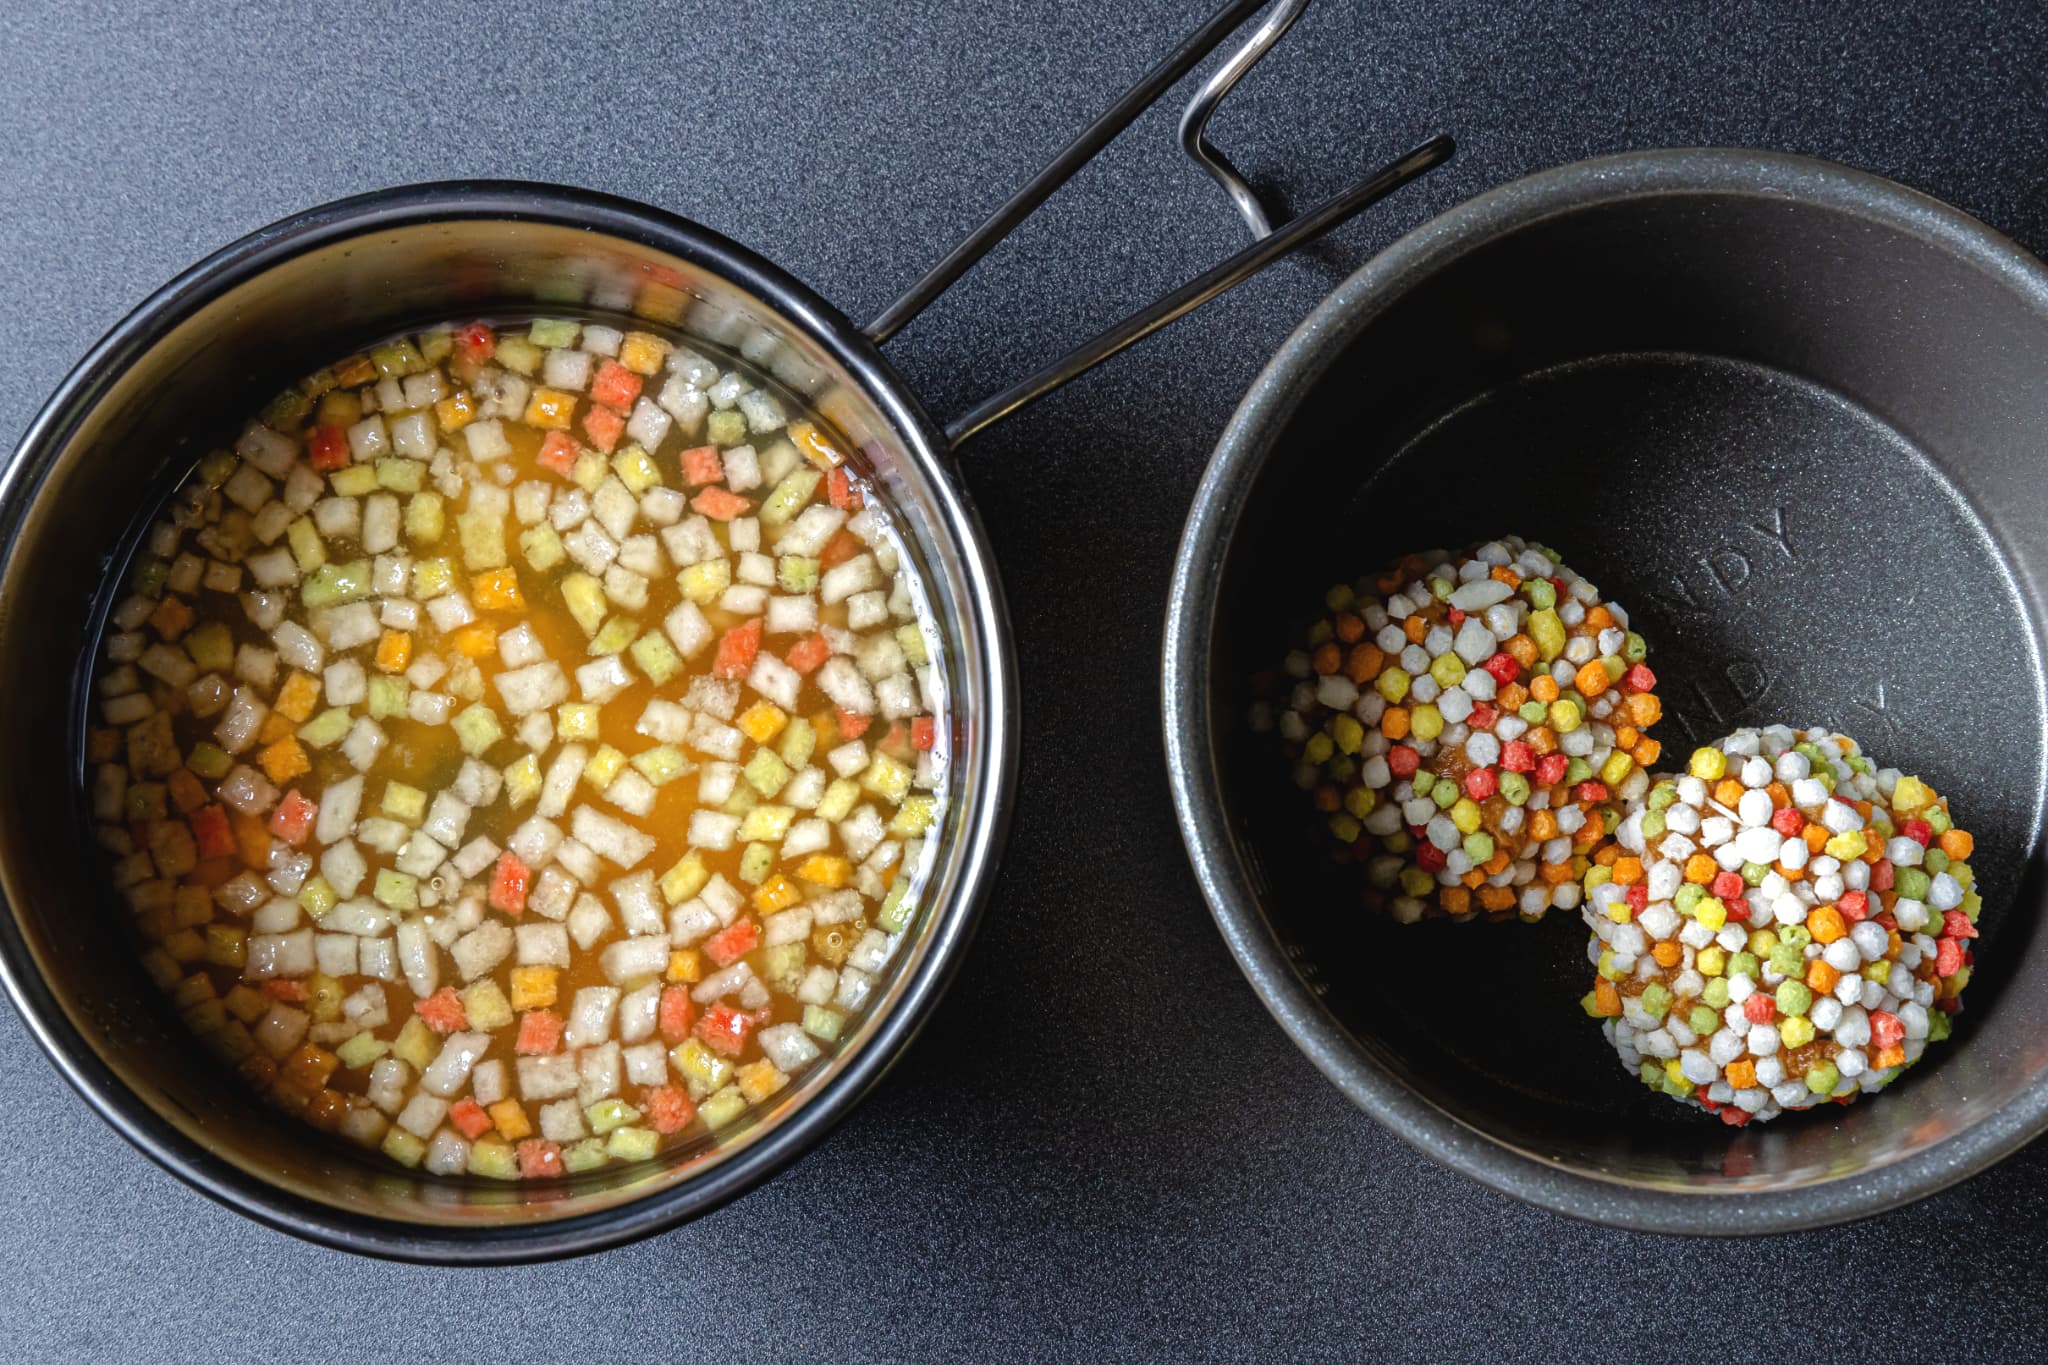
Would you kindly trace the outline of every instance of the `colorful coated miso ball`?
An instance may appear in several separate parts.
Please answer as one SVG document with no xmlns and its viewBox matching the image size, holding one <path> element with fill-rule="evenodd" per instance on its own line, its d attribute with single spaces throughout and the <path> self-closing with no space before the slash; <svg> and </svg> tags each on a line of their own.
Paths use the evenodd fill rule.
<svg viewBox="0 0 2048 1365">
<path fill-rule="evenodd" d="M 1585 878 L 1584 918 L 1594 933 L 1595 989 L 1584 999 L 1628 1068 L 1652 1088 L 1715 1113 L 1734 1125 L 1880 1089 L 1918 1059 L 1928 1043 L 1946 1038 L 1970 970 L 1980 904 L 1970 864 L 1974 840 L 1953 823 L 1946 801 L 1922 780 L 1875 766 L 1846 735 L 1776 726 L 1741 730 L 1693 753 L 1683 774 L 1657 777 Z"/>
<path fill-rule="evenodd" d="M 1628 630 L 1628 615 L 1546 549 L 1511 536 L 1460 552 L 1409 556 L 1375 577 L 1332 589 L 1304 648 L 1286 657 L 1286 691 L 1278 711 L 1253 718 L 1273 725 L 1329 830 L 1335 855 L 1363 865 L 1366 905 L 1408 923 L 1430 916 L 1538 919 L 1552 906 L 1574 907 L 1593 851 L 1618 822 L 1625 802 L 1643 794 L 1660 746 L 1645 733 L 1662 715 L 1642 637 Z"/>
</svg>

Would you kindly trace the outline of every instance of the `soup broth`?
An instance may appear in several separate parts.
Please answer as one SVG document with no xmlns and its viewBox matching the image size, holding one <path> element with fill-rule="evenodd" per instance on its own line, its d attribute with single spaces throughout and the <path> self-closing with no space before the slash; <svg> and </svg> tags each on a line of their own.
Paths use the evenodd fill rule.
<svg viewBox="0 0 2048 1365">
<path fill-rule="evenodd" d="M 551 1177 L 715 1137 L 833 1054 L 878 989 L 914 919 L 944 808 L 947 737 L 938 633 L 875 489 L 824 422 L 737 360 L 649 332 L 544 319 L 432 329 L 342 360 L 287 392 L 196 470 L 149 533 L 105 630 L 88 743 L 91 812 L 154 975 L 201 1042 L 277 1105 L 409 1167 L 506 1179 Z"/>
</svg>

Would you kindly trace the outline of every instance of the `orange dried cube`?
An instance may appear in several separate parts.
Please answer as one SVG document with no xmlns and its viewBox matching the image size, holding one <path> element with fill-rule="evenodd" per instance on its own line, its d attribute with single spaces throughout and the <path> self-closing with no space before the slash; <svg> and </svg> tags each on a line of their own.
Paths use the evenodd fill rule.
<svg viewBox="0 0 2048 1365">
<path fill-rule="evenodd" d="M 1660 741 L 1644 738 L 1632 749 L 1631 753 L 1637 764 L 1646 770 L 1652 768 L 1661 757 L 1662 746 Z"/>
<path fill-rule="evenodd" d="M 535 387 L 529 400 L 524 415 L 524 421 L 529 425 L 545 430 L 568 430 L 572 423 L 576 398 L 574 393 L 543 387 Z"/>
<path fill-rule="evenodd" d="M 467 391 L 460 391 L 436 403 L 434 409 L 441 431 L 448 432 L 459 430 L 474 419 L 476 410 L 473 399 Z"/>
<path fill-rule="evenodd" d="M 1660 967 L 1669 968 L 1678 964 L 1682 957 L 1682 946 L 1675 940 L 1662 940 L 1653 945 L 1651 952 L 1652 957 Z"/>
<path fill-rule="evenodd" d="M 1462 886 L 1442 888 L 1439 894 L 1439 902 L 1448 914 L 1457 915 L 1469 913 L 1471 909 L 1472 895 L 1469 889 Z"/>
<path fill-rule="evenodd" d="M 173 642 L 182 636 L 191 626 L 195 619 L 195 614 L 189 605 L 176 596 L 166 596 L 148 618 L 149 623 L 163 640 Z"/>
<path fill-rule="evenodd" d="M 850 880 L 852 871 L 851 863 L 846 858 L 834 855 L 816 854 L 807 858 L 797 871 L 797 878 L 814 885 L 836 888 L 844 887 Z"/>
<path fill-rule="evenodd" d="M 551 1006 L 556 1002 L 558 994 L 558 969 L 548 966 L 526 965 L 513 968 L 510 975 L 510 1005 L 516 1011 L 523 1011 Z"/>
<path fill-rule="evenodd" d="M 375 657 L 376 667 L 387 673 L 403 672 L 410 661 L 412 649 L 410 632 L 386 629 L 381 636 Z"/>
<path fill-rule="evenodd" d="M 519 1102 L 508 1098 L 492 1104 L 486 1108 L 494 1127 L 507 1141 L 516 1141 L 530 1135 L 532 1131 L 531 1124 Z"/>
<path fill-rule="evenodd" d="M 1823 905 L 1809 912 L 1806 924 L 1815 941 L 1823 945 L 1830 944 L 1842 938 L 1848 932 L 1844 918 L 1839 909 L 1832 905 Z"/>
<path fill-rule="evenodd" d="M 306 1044 L 295 1050 L 288 1058 L 283 1068 L 284 1076 L 310 1093 L 323 1088 L 340 1063 L 336 1054 L 312 1044 Z"/>
<path fill-rule="evenodd" d="M 1839 983 L 1841 974 L 1838 970 L 1821 958 L 1815 958 L 1809 962 L 1805 980 L 1809 988 L 1817 995 L 1826 995 L 1831 993 Z"/>
<path fill-rule="evenodd" d="M 450 638 L 454 648 L 466 658 L 475 659 L 487 656 L 495 650 L 497 632 L 493 627 L 479 623 L 460 628 Z"/>
<path fill-rule="evenodd" d="M 1491 886 L 1479 887 L 1477 894 L 1483 908 L 1490 912 L 1501 912 L 1513 907 L 1517 894 L 1510 888 Z"/>
<path fill-rule="evenodd" d="M 1710 883 L 1719 869 L 1713 857 L 1703 853 L 1695 853 L 1688 858 L 1683 869 L 1685 881 L 1693 884 L 1706 885 Z"/>
<path fill-rule="evenodd" d="M 320 696 L 320 682 L 310 674 L 295 670 L 281 687 L 273 706 L 273 711 L 296 723 L 302 724 L 311 718 Z"/>
<path fill-rule="evenodd" d="M 1524 669 L 1532 669 L 1540 657 L 1540 651 L 1530 636 L 1518 633 L 1510 638 L 1502 648 Z"/>
<path fill-rule="evenodd" d="M 516 570 L 508 566 L 477 573 L 472 579 L 472 599 L 476 607 L 488 610 L 518 610 L 524 605 Z"/>
<path fill-rule="evenodd" d="M 1736 1090 L 1753 1089 L 1756 1084 L 1755 1061 L 1745 1059 L 1728 1064 L 1725 1073 L 1725 1077 L 1729 1085 Z"/>
<path fill-rule="evenodd" d="M 260 751 L 259 761 L 266 775 L 274 785 L 281 786 L 311 770 L 311 763 L 304 749 L 295 737 L 287 736 L 272 743 Z"/>
<path fill-rule="evenodd" d="M 1967 861 L 1974 853 L 1974 837 L 1968 832 L 1958 828 L 1953 828 L 1939 835 L 1938 843 L 1941 849 L 1952 861 Z"/>
<path fill-rule="evenodd" d="M 1663 713 L 1660 699 L 1654 693 L 1639 692 L 1627 694 L 1624 704 L 1629 720 L 1639 729 L 1647 729 L 1661 719 Z"/>
<path fill-rule="evenodd" d="M 1639 858 L 1632 856 L 1617 857 L 1612 866 L 1613 880 L 1617 885 L 1628 886 L 1642 880 L 1645 874 L 1644 865 Z"/>
<path fill-rule="evenodd" d="M 1412 721 L 1411 713 L 1406 707 L 1392 706 L 1383 711 L 1379 728 L 1386 738 L 1392 741 L 1399 741 L 1406 738 L 1410 732 Z"/>
<path fill-rule="evenodd" d="M 668 981 L 678 983 L 695 983 L 702 978 L 701 954 L 696 949 L 676 949 L 671 952 L 665 975 Z"/>
<path fill-rule="evenodd" d="M 1712 790 L 1712 796 L 1715 801 L 1732 809 L 1738 805 L 1746 789 L 1741 782 L 1732 778 L 1727 778 L 1719 782 Z"/>
<path fill-rule="evenodd" d="M 1595 659 L 1582 666 L 1574 676 L 1574 685 L 1581 694 L 1589 698 L 1598 696 L 1610 686 L 1612 681 L 1600 660 Z"/>
<path fill-rule="evenodd" d="M 792 441 L 802 451 L 809 462 L 820 469 L 832 469 L 843 463 L 843 457 L 834 444 L 812 423 L 803 421 L 789 423 L 786 433 Z"/>
<path fill-rule="evenodd" d="M 618 356 L 618 362 L 627 369 L 644 376 L 652 376 L 658 372 L 669 351 L 669 345 L 656 335 L 636 331 L 627 333 L 622 339 Z"/>
<path fill-rule="evenodd" d="M 757 909 L 765 915 L 785 909 L 801 900 L 801 892 L 789 879 L 779 874 L 774 874 L 755 891 L 752 899 Z"/>
<path fill-rule="evenodd" d="M 281 740 L 294 734 L 296 727 L 290 718 L 273 710 L 265 719 L 259 730 L 257 739 L 259 744 L 267 745 Z"/>
<path fill-rule="evenodd" d="M 781 732 L 787 723 L 787 714 L 774 704 L 766 701 L 759 701 L 740 714 L 734 723 L 747 737 L 759 744 L 768 744 Z"/>
<path fill-rule="evenodd" d="M 1533 700 L 1547 704 L 1558 700 L 1561 690 L 1555 678 L 1545 672 L 1534 677 L 1528 685 L 1529 694 Z"/>
</svg>

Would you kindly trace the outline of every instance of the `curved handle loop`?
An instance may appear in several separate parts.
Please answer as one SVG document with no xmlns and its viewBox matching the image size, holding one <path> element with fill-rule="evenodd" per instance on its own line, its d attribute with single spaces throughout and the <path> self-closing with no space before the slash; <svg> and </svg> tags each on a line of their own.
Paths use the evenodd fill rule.
<svg viewBox="0 0 2048 1365">
<path fill-rule="evenodd" d="M 1262 202 L 1237 168 L 1207 137 L 1207 126 L 1219 103 L 1295 23 L 1311 0 L 1283 0 L 1232 56 L 1207 79 L 1184 110 L 1178 132 L 1182 148 L 1225 190 L 1255 238 L 1264 238 L 1274 230 Z"/>
<path fill-rule="evenodd" d="M 947 443 L 956 446 L 986 425 L 1040 397 L 1254 275 L 1279 258 L 1332 230 L 1381 198 L 1448 159 L 1456 148 L 1451 138 L 1438 133 L 1363 180 L 1275 229 L 1241 173 L 1205 138 L 1208 119 L 1222 99 L 1296 21 L 1310 0 L 1281 0 L 1272 13 L 1199 89 L 1180 122 L 1181 144 L 1230 195 L 1257 238 L 1251 245 L 1105 330 L 1040 371 L 981 402 L 943 426 Z M 1201 28 L 1120 97 L 1037 174 L 862 331 L 879 346 L 911 321 L 1152 103 L 1262 7 L 1264 0 L 1231 0 Z"/>
</svg>

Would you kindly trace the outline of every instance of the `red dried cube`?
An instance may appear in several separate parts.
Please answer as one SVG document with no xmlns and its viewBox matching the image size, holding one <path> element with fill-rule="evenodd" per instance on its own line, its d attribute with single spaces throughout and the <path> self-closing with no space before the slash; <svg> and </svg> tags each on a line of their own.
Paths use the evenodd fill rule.
<svg viewBox="0 0 2048 1365">
<path fill-rule="evenodd" d="M 189 821 L 201 858 L 206 859 L 232 856 L 236 852 L 237 844 L 224 809 L 217 804 L 204 806 L 193 813 Z"/>
<path fill-rule="evenodd" d="M 624 412 L 630 409 L 641 392 L 644 378 L 613 359 L 606 359 L 599 367 L 591 384 L 590 393 L 594 402 Z"/>
<path fill-rule="evenodd" d="M 527 899 L 531 871 L 515 854 L 508 850 L 502 852 L 495 869 L 489 893 L 489 903 L 492 907 L 515 917 L 523 914 Z"/>
<path fill-rule="evenodd" d="M 583 427 L 593 446 L 608 455 L 615 448 L 624 430 L 625 419 L 613 410 L 602 406 L 593 405 L 586 413 L 583 419 Z"/>
<path fill-rule="evenodd" d="M 760 944 L 760 929 L 752 919 L 741 919 L 703 942 L 704 951 L 721 968 L 731 965 Z"/>
<path fill-rule="evenodd" d="M 647 1092 L 642 1102 L 649 1124 L 656 1132 L 665 1135 L 676 1133 L 687 1127 L 696 1117 L 696 1108 L 685 1092 L 675 1085 L 665 1085 Z"/>
<path fill-rule="evenodd" d="M 813 634 L 798 641 L 788 652 L 786 660 L 790 667 L 800 674 L 807 675 L 822 665 L 831 655 L 831 646 L 823 634 Z"/>
<path fill-rule="evenodd" d="M 533 1010 L 522 1015 L 514 1049 L 518 1054 L 535 1056 L 550 1055 L 559 1050 L 564 1028 L 563 1020 L 554 1012 L 546 1010 Z"/>
<path fill-rule="evenodd" d="M 828 498 L 833 506 L 848 511 L 859 511 L 865 504 L 863 492 L 855 482 L 849 469 L 843 465 L 832 468 L 827 477 Z"/>
<path fill-rule="evenodd" d="M 684 450 L 680 456 L 681 466 L 686 483 L 693 485 L 706 485 L 721 482 L 724 476 L 721 455 L 716 447 L 708 445 Z"/>
<path fill-rule="evenodd" d="M 837 712 L 839 729 L 843 739 L 848 741 L 859 738 L 866 733 L 872 723 L 872 717 L 848 711 L 840 707 Z"/>
<path fill-rule="evenodd" d="M 531 1179 L 557 1177 L 565 1174 L 559 1143 L 539 1138 L 528 1138 L 517 1143 L 516 1151 L 521 1176 Z"/>
<path fill-rule="evenodd" d="M 574 438 L 564 431 L 552 430 L 546 435 L 536 458 L 541 466 L 564 477 L 571 475 L 579 455 L 579 448 Z"/>
<path fill-rule="evenodd" d="M 339 425 L 322 425 L 314 428 L 307 436 L 307 447 L 309 462 L 315 471 L 328 472 L 342 468 L 350 462 L 351 454 L 344 430 Z"/>
<path fill-rule="evenodd" d="M 935 747 L 936 739 L 936 723 L 934 718 L 929 716 L 921 716 L 913 719 L 911 725 L 911 740 L 914 750 L 929 751 Z"/>
<path fill-rule="evenodd" d="M 736 679 L 744 677 L 752 667 L 759 650 L 763 629 L 763 619 L 756 617 L 728 630 L 720 640 L 713 666 L 714 675 L 723 679 Z"/>
<path fill-rule="evenodd" d="M 710 1007 L 695 1028 L 696 1035 L 713 1050 L 729 1057 L 736 1057 L 741 1054 L 754 1024 L 752 1016 L 734 1010 L 722 1002 Z"/>
<path fill-rule="evenodd" d="M 306 838 L 311 829 L 319 808 L 294 788 L 286 793 L 274 810 L 268 826 L 270 833 L 287 844 L 296 847 Z"/>
<path fill-rule="evenodd" d="M 713 486 L 702 489 L 691 501 L 692 508 L 712 520 L 729 521 L 749 511 L 752 505 L 749 500 L 720 487 Z"/>
<path fill-rule="evenodd" d="M 415 1001 L 415 1011 L 432 1030 L 444 1035 L 463 1029 L 467 1026 L 466 1012 L 461 999 L 452 986 L 445 986 L 431 996 Z"/>
<path fill-rule="evenodd" d="M 694 1015 L 693 1003 L 686 987 L 678 984 L 665 987 L 660 997 L 658 1009 L 658 1028 L 662 1036 L 672 1043 L 682 1041 L 688 1034 Z"/>
<path fill-rule="evenodd" d="M 473 1097 L 465 1096 L 450 1107 L 448 1111 L 449 1122 L 466 1138 L 473 1141 L 494 1126 L 488 1114 Z"/>
</svg>

